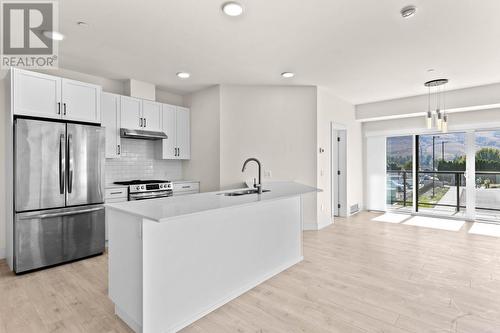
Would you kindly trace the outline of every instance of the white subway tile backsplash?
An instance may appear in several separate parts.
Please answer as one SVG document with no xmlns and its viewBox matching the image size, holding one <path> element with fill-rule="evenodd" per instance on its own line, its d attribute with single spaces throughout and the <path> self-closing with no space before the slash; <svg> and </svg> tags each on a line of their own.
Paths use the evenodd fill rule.
<svg viewBox="0 0 500 333">
<path fill-rule="evenodd" d="M 116 181 L 120 181 L 138 179 L 157 179 L 174 180 L 182 178 L 182 161 L 156 159 L 156 150 L 162 149 L 156 141 L 121 138 L 121 158 L 113 159 L 106 159 L 106 164 L 105 168 L 106 174 L 106 183 L 110 184 Z"/>
</svg>

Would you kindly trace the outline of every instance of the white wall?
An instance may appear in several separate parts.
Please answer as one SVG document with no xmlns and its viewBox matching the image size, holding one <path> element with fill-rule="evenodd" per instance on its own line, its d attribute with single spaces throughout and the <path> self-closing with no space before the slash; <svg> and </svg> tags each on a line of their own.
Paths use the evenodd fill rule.
<svg viewBox="0 0 500 333">
<path fill-rule="evenodd" d="M 362 161 L 363 157 L 362 153 L 363 149 L 361 123 L 355 120 L 355 110 L 353 105 L 337 97 L 333 91 L 327 87 L 318 87 L 317 102 L 318 107 L 317 111 L 318 145 L 318 149 L 323 148 L 325 152 L 318 155 L 317 178 L 317 186 L 324 191 L 318 194 L 317 210 L 318 214 L 318 222 L 320 226 L 330 223 L 332 214 L 331 199 L 332 192 L 331 189 L 331 136 L 330 127 L 332 122 L 346 129 L 347 133 L 347 211 L 349 212 L 350 207 L 355 204 L 359 204 L 361 210 L 363 206 L 363 168 Z"/>
<path fill-rule="evenodd" d="M 405 115 L 425 112 L 428 104 L 428 95 L 420 95 L 409 97 L 377 102 L 364 104 L 356 106 L 356 119 L 361 120 L 371 119 L 380 117 L 401 116 Z M 500 103 L 500 83 L 456 90 L 446 92 L 445 97 L 447 109 L 475 108 L 479 106 L 491 105 Z M 432 95 L 432 102 L 435 106 L 435 95 Z"/>
<path fill-rule="evenodd" d="M 316 128 L 316 112 L 317 106 L 316 87 L 284 86 L 234 86 L 222 85 L 221 90 L 220 137 L 220 182 L 221 188 L 241 187 L 246 180 L 256 177 L 257 169 L 255 165 L 249 166 L 245 173 L 241 172 L 242 165 L 247 157 L 257 157 L 262 163 L 264 172 L 272 172 L 272 179 L 281 180 L 293 180 L 307 185 L 316 186 L 316 146 L 317 133 Z M 304 199 L 304 220 L 306 228 L 316 228 L 316 200 L 315 195 L 307 195 Z"/>
<path fill-rule="evenodd" d="M 186 97 L 186 105 L 190 107 L 191 117 L 191 160 L 183 162 L 183 172 L 186 179 L 200 180 L 200 190 L 203 192 L 219 190 L 220 186 L 220 86 L 215 86 L 192 94 Z"/>
<path fill-rule="evenodd" d="M 61 69 L 39 71 L 50 75 L 54 75 L 90 83 L 97 84 L 103 87 L 103 91 L 120 94 L 125 94 L 125 81 L 121 80 L 109 79 L 60 68 Z M 0 115 L 0 133 L 5 133 L 6 119 L 5 113 L 10 111 L 5 106 L 6 94 L 8 94 L 6 86 L 7 80 L 10 80 L 7 70 L 0 70 Z M 4 212 L 6 211 L 4 190 L 0 191 L 0 217 L 0 258 L 5 257 L 6 236 L 5 227 L 6 229 Z M 157 101 L 178 105 L 184 105 L 183 96 L 156 89 Z M 12 161 L 7 161 L 5 157 L 5 140 L 4 135 L 0 135 L 0 162 L 0 188 L 5 188 L 5 167 L 6 163 L 12 163 Z M 181 172 L 181 164 L 177 161 L 178 166 L 174 166 L 169 171 L 178 175 L 178 172 Z"/>
<path fill-rule="evenodd" d="M 363 124 L 363 131 L 364 135 L 395 135 L 416 134 L 429 132 L 426 128 L 425 116 L 419 116 L 415 117 L 365 122 Z M 492 109 L 490 110 L 481 110 L 453 113 L 448 115 L 449 131 L 463 130 L 467 129 L 500 128 L 500 109 Z"/>
</svg>

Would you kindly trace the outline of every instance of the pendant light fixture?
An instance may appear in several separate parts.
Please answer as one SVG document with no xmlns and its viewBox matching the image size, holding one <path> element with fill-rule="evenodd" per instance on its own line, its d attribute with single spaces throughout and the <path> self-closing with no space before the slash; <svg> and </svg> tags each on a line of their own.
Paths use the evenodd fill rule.
<svg viewBox="0 0 500 333">
<path fill-rule="evenodd" d="M 433 113 L 431 110 L 431 101 L 432 89 L 435 89 L 436 100 L 435 119 L 435 125 L 438 130 L 443 132 L 447 132 L 448 128 L 448 117 L 446 113 L 445 106 L 445 92 L 444 85 L 448 83 L 448 79 L 437 79 L 428 81 L 424 84 L 428 89 L 428 107 L 426 117 L 426 124 L 428 129 L 433 129 Z"/>
</svg>

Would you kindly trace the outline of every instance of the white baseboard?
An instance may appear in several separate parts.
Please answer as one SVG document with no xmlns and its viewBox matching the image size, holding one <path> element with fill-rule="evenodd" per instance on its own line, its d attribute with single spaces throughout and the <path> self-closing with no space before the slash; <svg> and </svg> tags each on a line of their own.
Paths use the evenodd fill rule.
<svg viewBox="0 0 500 333">
<path fill-rule="evenodd" d="M 126 312 L 120 309 L 119 307 L 115 305 L 115 314 L 129 326 L 134 332 L 138 333 L 142 333 L 142 328 L 141 324 L 138 323 L 129 316 L 128 316 Z"/>
<path fill-rule="evenodd" d="M 334 224 L 333 219 L 330 219 L 328 222 L 320 224 L 317 226 L 317 230 L 321 230 L 322 229 L 333 224 L 333 222 Z"/>
<path fill-rule="evenodd" d="M 274 276 L 302 261 L 303 257 L 302 256 L 298 258 L 279 267 L 265 275 L 242 287 L 235 290 L 228 296 L 213 304 L 209 306 L 204 310 L 194 315 L 190 318 L 181 323 L 175 325 L 166 330 L 166 332 L 177 332 L 199 319 L 234 299 L 264 282 Z"/>
<path fill-rule="evenodd" d="M 0 259 L 5 259 L 6 257 L 6 248 L 0 248 Z"/>
</svg>

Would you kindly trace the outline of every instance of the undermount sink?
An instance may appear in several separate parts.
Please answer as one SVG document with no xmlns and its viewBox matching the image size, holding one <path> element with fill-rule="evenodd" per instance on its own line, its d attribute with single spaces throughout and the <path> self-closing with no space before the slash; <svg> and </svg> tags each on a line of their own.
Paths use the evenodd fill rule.
<svg viewBox="0 0 500 333">
<path fill-rule="evenodd" d="M 258 194 L 258 190 L 256 189 L 249 189 L 247 190 L 240 190 L 232 192 L 219 193 L 218 195 L 231 196 L 238 196 L 252 194 Z M 263 194 L 264 192 L 268 192 L 271 190 L 262 190 Z"/>
</svg>

